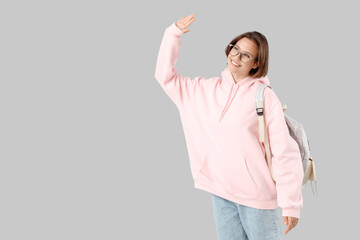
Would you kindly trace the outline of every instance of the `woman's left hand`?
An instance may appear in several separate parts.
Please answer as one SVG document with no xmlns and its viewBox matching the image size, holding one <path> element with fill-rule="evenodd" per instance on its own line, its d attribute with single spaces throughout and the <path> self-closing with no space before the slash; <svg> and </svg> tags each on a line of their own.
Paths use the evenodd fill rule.
<svg viewBox="0 0 360 240">
<path fill-rule="evenodd" d="M 286 216 L 284 216 L 284 224 L 287 225 L 288 225 L 286 231 L 285 229 L 285 234 L 287 234 L 287 232 L 288 232 L 297 225 L 298 221 L 298 218 L 294 217 Z"/>
</svg>

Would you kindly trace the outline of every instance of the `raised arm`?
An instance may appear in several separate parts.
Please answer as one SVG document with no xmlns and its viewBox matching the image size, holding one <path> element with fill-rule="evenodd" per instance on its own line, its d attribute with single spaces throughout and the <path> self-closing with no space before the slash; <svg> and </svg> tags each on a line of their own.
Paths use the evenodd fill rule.
<svg viewBox="0 0 360 240">
<path fill-rule="evenodd" d="M 177 61 L 180 49 L 181 41 L 181 36 L 185 33 L 190 31 L 188 28 L 193 21 L 194 23 L 195 19 L 194 14 L 184 17 L 175 22 L 166 29 L 162 40 L 158 54 L 155 73 L 155 77 L 163 89 L 176 105 L 178 108 L 184 105 L 188 101 L 189 101 L 194 94 L 194 90 L 199 78 L 191 79 L 188 77 L 181 76 L 174 67 Z"/>
</svg>

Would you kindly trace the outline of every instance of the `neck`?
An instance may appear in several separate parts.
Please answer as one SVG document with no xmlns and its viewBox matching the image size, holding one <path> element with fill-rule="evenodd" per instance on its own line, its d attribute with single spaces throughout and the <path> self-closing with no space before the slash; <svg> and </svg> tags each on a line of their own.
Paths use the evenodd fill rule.
<svg viewBox="0 0 360 240">
<path fill-rule="evenodd" d="M 247 77 L 249 76 L 247 75 L 239 74 L 231 73 L 232 76 L 235 82 L 237 83 L 242 80 L 246 78 Z"/>
</svg>

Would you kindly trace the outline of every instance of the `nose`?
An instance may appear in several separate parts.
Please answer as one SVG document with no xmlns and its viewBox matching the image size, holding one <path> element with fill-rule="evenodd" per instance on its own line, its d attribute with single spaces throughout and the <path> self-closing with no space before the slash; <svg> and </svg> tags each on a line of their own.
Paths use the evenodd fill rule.
<svg viewBox="0 0 360 240">
<path fill-rule="evenodd" d="M 240 51 L 236 57 L 238 57 L 241 62 L 242 60 L 241 61 L 242 58 L 242 53 Z"/>
</svg>

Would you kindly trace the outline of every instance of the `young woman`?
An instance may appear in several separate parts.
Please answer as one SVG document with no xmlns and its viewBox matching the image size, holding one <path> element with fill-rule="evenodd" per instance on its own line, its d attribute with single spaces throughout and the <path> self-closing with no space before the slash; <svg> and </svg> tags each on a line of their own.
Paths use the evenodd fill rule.
<svg viewBox="0 0 360 240">
<path fill-rule="evenodd" d="M 301 189 L 303 171 L 299 149 L 295 141 L 289 134 L 283 113 L 281 102 L 272 89 L 264 88 L 264 117 L 268 132 L 269 142 L 272 154 L 272 163 L 276 184 L 273 180 L 266 161 L 264 145 L 259 142 L 258 117 L 255 108 L 255 93 L 259 84 L 270 84 L 267 74 L 269 54 L 268 43 L 264 35 L 258 32 L 248 32 L 235 37 L 226 47 L 227 67 L 222 71 L 221 76 L 206 79 L 201 77 L 190 78 L 180 75 L 174 67 L 177 60 L 180 48 L 182 35 L 190 31 L 188 27 L 197 19 L 192 14 L 177 21 L 167 28 L 164 34 L 159 51 L 156 66 L 155 77 L 163 89 L 178 108 L 181 118 L 189 156 L 192 175 L 194 179 L 194 187 L 211 193 L 218 238 L 227 240 L 248 239 L 258 240 L 265 239 L 281 239 L 280 210 L 281 206 L 284 223 L 287 227 L 285 234 L 297 225 L 303 203 Z M 192 64 L 206 59 L 193 59 Z"/>
</svg>

